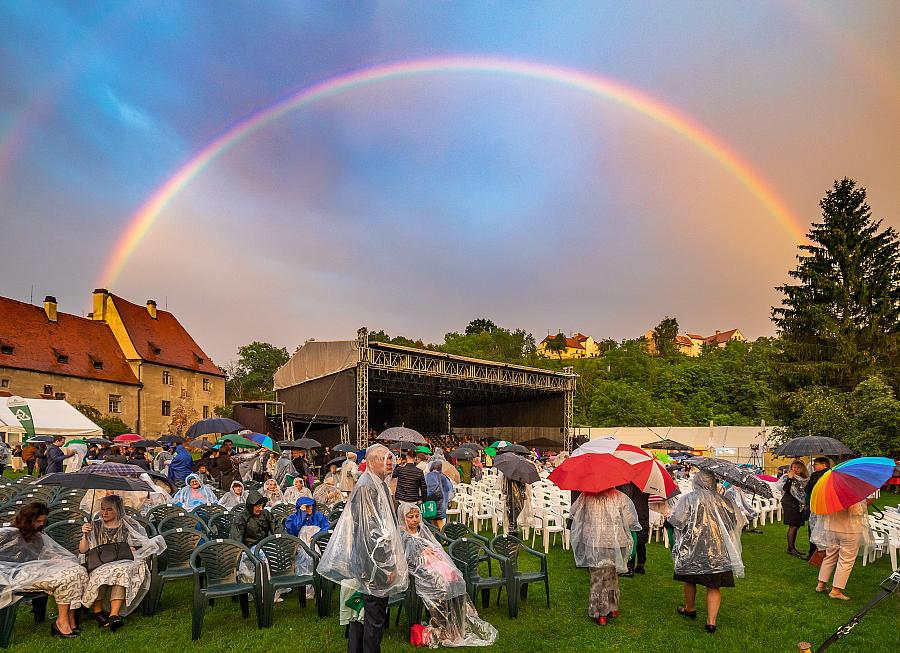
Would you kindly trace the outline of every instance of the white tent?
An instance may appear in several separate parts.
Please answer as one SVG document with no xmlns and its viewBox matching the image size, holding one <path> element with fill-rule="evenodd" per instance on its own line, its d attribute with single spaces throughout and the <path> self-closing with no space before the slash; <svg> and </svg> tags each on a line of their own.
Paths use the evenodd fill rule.
<svg viewBox="0 0 900 653">
<path fill-rule="evenodd" d="M 60 435 L 67 437 L 102 436 L 103 432 L 101 428 L 65 400 L 33 399 L 29 398 L 25 400 L 31 413 L 35 428 L 35 435 Z M 7 404 L 13 397 L 0 397 L 0 431 L 9 434 L 18 434 L 18 440 L 22 439 L 26 431 L 10 410 Z"/>
</svg>

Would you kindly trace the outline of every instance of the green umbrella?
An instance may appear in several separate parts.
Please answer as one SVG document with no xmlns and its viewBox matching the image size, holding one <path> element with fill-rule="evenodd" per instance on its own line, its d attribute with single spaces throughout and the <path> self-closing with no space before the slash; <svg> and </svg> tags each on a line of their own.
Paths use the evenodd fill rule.
<svg viewBox="0 0 900 653">
<path fill-rule="evenodd" d="M 663 464 L 670 464 L 675 461 L 665 452 L 657 451 L 655 454 L 656 458 L 660 460 Z"/>
<path fill-rule="evenodd" d="M 494 457 L 498 454 L 496 448 L 492 447 L 485 447 L 484 452 L 487 456 Z"/>
<path fill-rule="evenodd" d="M 83 439 L 75 439 L 71 440 L 66 443 L 67 445 L 76 444 L 80 444 L 87 445 L 87 441 L 86 443 Z"/>
<path fill-rule="evenodd" d="M 509 447 L 512 443 L 508 441 L 504 440 L 500 440 L 490 444 L 490 448 L 497 450 Z"/>
<path fill-rule="evenodd" d="M 430 454 L 433 452 L 428 447 L 423 445 L 420 445 L 416 447 L 415 451 L 426 454 Z"/>
<path fill-rule="evenodd" d="M 217 443 L 220 447 L 227 440 L 231 441 L 234 447 L 234 448 L 253 449 L 261 448 L 259 444 L 239 435 L 229 435 L 220 439 Z"/>
</svg>

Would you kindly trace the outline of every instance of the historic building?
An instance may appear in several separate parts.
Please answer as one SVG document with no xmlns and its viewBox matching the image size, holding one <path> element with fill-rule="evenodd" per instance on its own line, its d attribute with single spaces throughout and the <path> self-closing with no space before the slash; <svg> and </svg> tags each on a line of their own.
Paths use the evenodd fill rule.
<svg viewBox="0 0 900 653">
<path fill-rule="evenodd" d="M 566 346 L 565 350 L 557 351 L 547 346 L 557 336 L 552 336 L 548 335 L 537 347 L 537 353 L 542 356 L 549 358 L 569 359 L 595 357 L 600 355 L 600 345 L 590 336 L 586 336 L 580 333 L 577 333 L 572 336 L 566 338 Z"/>
</svg>

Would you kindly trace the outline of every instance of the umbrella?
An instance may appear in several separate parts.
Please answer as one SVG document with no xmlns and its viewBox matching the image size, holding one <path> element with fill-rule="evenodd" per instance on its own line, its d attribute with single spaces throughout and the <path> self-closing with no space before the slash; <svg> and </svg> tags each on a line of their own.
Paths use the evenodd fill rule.
<svg viewBox="0 0 900 653">
<path fill-rule="evenodd" d="M 415 448 L 416 451 L 420 453 L 429 454 L 429 456 L 432 452 L 430 448 L 426 446 L 422 445 L 420 445 Z"/>
<path fill-rule="evenodd" d="M 382 432 L 377 439 L 384 441 L 410 442 L 416 444 L 426 445 L 427 441 L 418 431 L 404 427 L 391 427 Z"/>
<path fill-rule="evenodd" d="M 764 481 L 771 482 L 777 482 L 777 477 L 766 474 L 761 473 L 757 473 L 756 476 L 762 480 Z"/>
<path fill-rule="evenodd" d="M 344 457 L 336 457 L 326 463 L 325 467 L 328 468 L 333 464 L 340 468 L 347 459 Z"/>
<path fill-rule="evenodd" d="M 460 459 L 472 459 L 476 457 L 477 453 L 469 447 L 462 447 L 462 446 L 449 453 L 449 457 Z"/>
<path fill-rule="evenodd" d="M 269 436 L 258 433 L 250 433 L 242 436 L 264 448 L 268 449 L 279 454 L 281 450 L 278 444 Z M 223 444 L 227 440 L 231 440 L 234 444 L 234 437 L 230 436 L 226 436 L 219 440 L 219 445 Z"/>
<path fill-rule="evenodd" d="M 212 449 L 213 445 L 208 440 L 198 439 L 187 443 L 186 446 L 206 451 Z"/>
<path fill-rule="evenodd" d="M 27 440 L 27 443 L 34 444 L 44 443 L 48 443 L 53 442 L 55 436 L 44 435 L 40 435 L 31 438 Z"/>
<path fill-rule="evenodd" d="M 418 446 L 413 443 L 404 441 L 400 441 L 389 444 L 389 448 L 403 451 L 410 450 L 417 450 Z"/>
<path fill-rule="evenodd" d="M 320 442 L 311 438 L 301 438 L 296 440 L 285 440 L 278 442 L 282 449 L 301 449 L 305 450 L 322 447 Z"/>
<path fill-rule="evenodd" d="M 332 452 L 356 452 L 357 448 L 352 445 L 348 443 L 341 443 L 332 448 Z"/>
<path fill-rule="evenodd" d="M 881 457 L 861 457 L 843 463 L 825 472 L 813 490 L 810 502 L 810 509 L 817 514 L 830 514 L 847 508 L 863 500 L 884 485 L 892 475 L 895 464 L 892 459 Z"/>
<path fill-rule="evenodd" d="M 244 429 L 243 425 L 229 418 L 217 417 L 211 418 L 203 419 L 193 424 L 187 431 L 186 436 L 189 439 L 194 439 L 202 435 L 218 433 L 223 434 L 233 433 Z"/>
<path fill-rule="evenodd" d="M 235 448 L 250 449 L 255 449 L 260 447 L 260 444 L 241 435 L 229 435 L 222 438 L 216 443 L 220 446 L 227 440 L 231 441 Z"/>
<path fill-rule="evenodd" d="M 530 453 L 527 448 L 519 444 L 511 444 L 498 450 L 498 454 L 507 453 L 522 454 L 526 455 Z"/>
<path fill-rule="evenodd" d="M 673 463 L 674 459 L 670 457 L 667 453 L 661 451 L 657 451 L 654 455 L 658 459 L 665 464 L 669 464 Z"/>
<path fill-rule="evenodd" d="M 491 447 L 485 447 L 484 452 L 487 456 L 494 457 L 497 455 L 497 450 Z"/>
<path fill-rule="evenodd" d="M 131 443 L 128 445 L 134 448 L 151 448 L 161 446 L 157 441 L 147 440 L 140 440 Z"/>
<path fill-rule="evenodd" d="M 494 467 L 503 473 L 507 478 L 529 484 L 539 481 L 540 477 L 534 465 L 528 460 L 516 455 L 507 453 L 508 454 L 499 454 L 494 461 Z"/>
<path fill-rule="evenodd" d="M 774 452 L 776 456 L 790 457 L 824 455 L 832 455 L 837 456 L 852 455 L 852 451 L 840 441 L 833 438 L 822 436 L 805 436 L 792 439 L 779 446 Z"/>
<path fill-rule="evenodd" d="M 104 438 L 97 437 L 92 438 L 88 438 L 86 441 L 87 444 L 100 445 L 110 445 L 113 443 L 109 440 Z"/>
<path fill-rule="evenodd" d="M 689 457 L 685 462 L 699 469 L 711 471 L 719 478 L 743 489 L 766 498 L 773 498 L 771 487 L 764 481 L 758 478 L 752 469 L 742 468 L 732 462 L 716 458 L 698 457 Z"/>
<path fill-rule="evenodd" d="M 164 444 L 182 444 L 186 441 L 183 438 L 177 435 L 171 434 L 166 434 L 158 438 L 158 442 Z"/>
<path fill-rule="evenodd" d="M 547 438 L 541 437 L 520 442 L 519 444 L 529 447 L 533 447 L 543 449 L 551 449 L 558 450 L 563 447 L 562 443 Z"/>
<path fill-rule="evenodd" d="M 460 483 L 461 479 L 459 472 L 453 464 L 445 460 L 442 463 L 442 472 L 455 484 Z"/>
<path fill-rule="evenodd" d="M 470 448 L 474 451 L 479 452 L 483 450 L 482 446 L 476 443 L 472 442 L 461 443 L 460 447 Z"/>
<path fill-rule="evenodd" d="M 81 469 L 76 473 L 91 474 L 95 474 L 111 476 L 122 476 L 136 478 L 148 471 L 135 465 L 120 463 L 106 462 L 95 463 Z"/>
<path fill-rule="evenodd" d="M 511 442 L 504 440 L 500 440 L 493 443 L 488 447 L 497 450 L 511 446 L 512 444 Z"/>
<path fill-rule="evenodd" d="M 115 437 L 113 441 L 117 443 L 124 443 L 126 444 L 143 440 L 142 436 L 137 434 L 129 433 L 127 434 L 122 434 Z"/>
<path fill-rule="evenodd" d="M 156 491 L 155 487 L 151 489 L 145 481 L 139 479 L 122 476 L 113 476 L 88 472 L 95 467 L 91 466 L 84 470 L 68 473 L 51 473 L 38 480 L 36 484 L 47 485 L 54 485 L 73 488 L 86 489 L 96 489 L 147 492 Z"/>
<path fill-rule="evenodd" d="M 647 449 L 653 449 L 671 451 L 692 451 L 693 447 L 668 439 L 664 439 L 656 441 L 650 443 L 641 445 L 642 448 Z"/>
</svg>

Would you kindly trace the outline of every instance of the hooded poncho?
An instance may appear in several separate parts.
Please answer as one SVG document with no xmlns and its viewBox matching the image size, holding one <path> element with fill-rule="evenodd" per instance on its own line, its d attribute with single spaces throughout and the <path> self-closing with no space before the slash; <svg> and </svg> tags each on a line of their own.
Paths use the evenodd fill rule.
<svg viewBox="0 0 900 653">
<path fill-rule="evenodd" d="M 613 489 L 598 493 L 583 493 L 574 501 L 570 516 L 572 520 L 571 535 L 571 545 L 577 566 L 590 568 L 613 567 L 620 573 L 627 571 L 627 561 L 631 556 L 633 545 L 632 531 L 641 530 L 637 513 L 633 503 L 623 492 Z"/>
<path fill-rule="evenodd" d="M 321 576 L 367 595 L 381 597 L 405 592 L 408 582 L 408 570 L 389 490 L 384 480 L 380 478 L 367 469 L 360 478 L 349 498 L 341 518 L 316 569 Z M 390 456 L 390 452 L 382 445 L 373 445 L 378 455 Z"/>
<path fill-rule="evenodd" d="M 299 536 L 301 529 L 308 526 L 315 526 L 319 532 L 330 530 L 331 526 L 326 516 L 317 510 L 316 502 L 312 498 L 304 497 L 297 499 L 295 505 L 296 511 L 285 520 L 285 529 L 290 535 Z M 306 506 L 312 506 L 312 513 L 308 513 L 304 508 Z"/>
<path fill-rule="evenodd" d="M 304 497 L 312 498 L 312 494 L 306 486 L 304 481 L 301 479 L 301 488 L 297 489 L 293 484 L 283 492 L 283 502 L 290 505 L 295 505 L 299 498 Z"/>
<path fill-rule="evenodd" d="M 199 475 L 191 473 L 186 478 L 186 485 L 177 492 L 173 498 L 173 504 L 191 510 L 200 505 L 217 503 L 218 499 L 214 492 L 208 487 L 202 484 Z M 192 480 L 197 480 L 200 485 L 197 489 L 191 488 L 190 484 Z"/>
<path fill-rule="evenodd" d="M 193 466 L 193 458 L 183 445 L 177 445 L 174 456 L 169 464 L 168 473 L 170 480 L 177 482 L 184 480 L 191 474 Z"/>
<path fill-rule="evenodd" d="M 431 617 L 429 628 L 435 640 L 444 646 L 489 646 L 497 640 L 497 631 L 492 625 L 479 618 L 478 614 L 467 593 L 465 581 L 461 573 L 427 527 L 421 524 L 415 533 L 408 532 L 406 525 L 406 514 L 420 509 L 413 503 L 401 502 L 398 508 L 397 515 L 402 541 L 410 575 L 414 578 L 416 592 L 426 605 Z"/>
<path fill-rule="evenodd" d="M 231 484 L 229 491 L 219 499 L 218 504 L 229 509 L 246 502 L 247 495 L 244 491 L 244 484 L 240 481 L 235 480 Z M 234 492 L 234 487 L 240 487 L 243 492 L 239 495 Z"/>
<path fill-rule="evenodd" d="M 15 594 L 49 581 L 54 582 L 71 573 L 77 577 L 71 608 L 78 608 L 81 604 L 81 584 L 87 581 L 87 574 L 79 563 L 78 558 L 60 545 L 44 533 L 37 533 L 31 541 L 26 541 L 17 527 L 0 528 L 0 608 L 6 608 L 18 600 Z"/>
<path fill-rule="evenodd" d="M 343 495 L 341 491 L 334 486 L 324 483 L 316 488 L 313 497 L 319 506 L 326 511 L 330 511 L 339 503 L 343 500 Z"/>
<path fill-rule="evenodd" d="M 268 479 L 263 485 L 261 492 L 262 496 L 266 497 L 268 501 L 267 506 L 270 507 L 284 503 L 284 497 L 282 492 L 275 481 L 272 479 Z"/>
<path fill-rule="evenodd" d="M 701 471 L 693 476 L 693 490 L 680 498 L 668 521 L 676 530 L 675 543 L 672 550 L 675 575 L 699 575 L 732 571 L 735 577 L 744 577 L 744 567 L 741 556 L 741 530 L 746 522 L 740 510 L 733 503 L 716 492 L 716 479 L 711 473 Z"/>
</svg>

